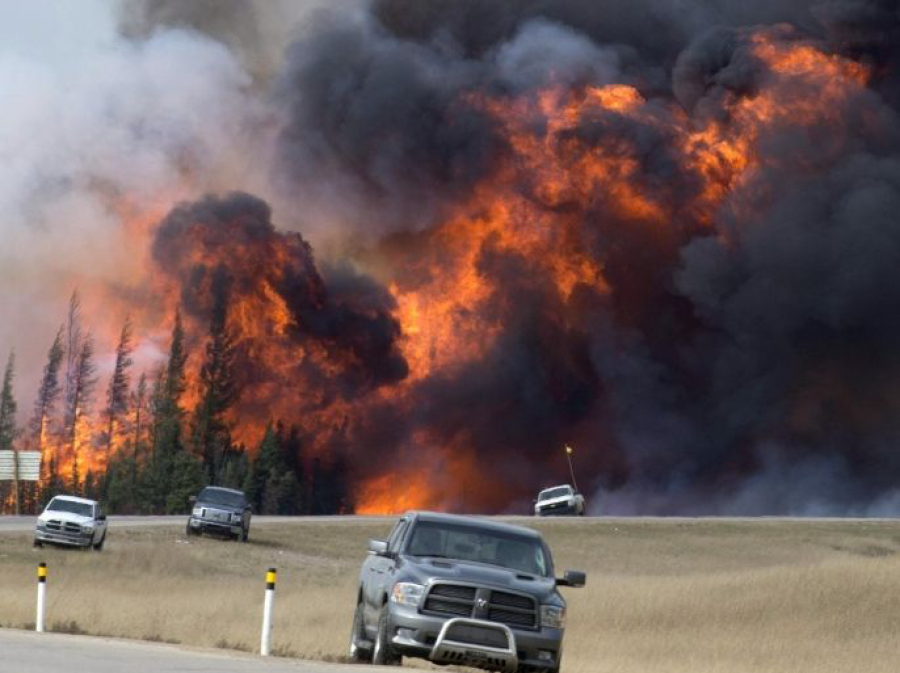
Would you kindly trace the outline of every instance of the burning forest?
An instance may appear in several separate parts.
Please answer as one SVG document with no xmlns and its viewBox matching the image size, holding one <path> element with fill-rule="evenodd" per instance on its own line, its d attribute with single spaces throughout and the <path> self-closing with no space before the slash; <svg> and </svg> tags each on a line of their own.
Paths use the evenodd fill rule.
<svg viewBox="0 0 900 673">
<path fill-rule="evenodd" d="M 564 445 L 574 445 L 578 481 L 596 512 L 672 514 L 896 514 L 900 508 L 900 117 L 900 22 L 894 2 L 851 0 L 743 3 L 593 2 L 375 0 L 329 9 L 328 3 L 126 2 L 119 7 L 111 38 L 86 50 L 84 71 L 65 76 L 25 61 L 0 56 L 0 77 L 19 101 L 2 114 L 0 200 L 8 213 L 0 259 L 0 347 L 12 351 L 0 406 L 0 446 L 43 452 L 42 482 L 22 492 L 30 506 L 60 489 L 97 495 L 118 511 L 181 511 L 195 488 L 211 482 L 248 489 L 260 512 L 383 513 L 418 507 L 470 512 L 523 512 L 538 489 L 568 479 Z"/>
</svg>

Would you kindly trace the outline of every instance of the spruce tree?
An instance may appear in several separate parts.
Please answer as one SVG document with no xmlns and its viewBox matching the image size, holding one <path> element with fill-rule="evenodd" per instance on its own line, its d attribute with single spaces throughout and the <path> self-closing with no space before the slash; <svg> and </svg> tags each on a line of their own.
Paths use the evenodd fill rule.
<svg viewBox="0 0 900 673">
<path fill-rule="evenodd" d="M 65 354 L 63 344 L 64 328 L 60 327 L 48 352 L 47 359 L 43 372 L 34 409 L 34 415 L 31 422 L 31 431 L 35 449 L 41 452 L 42 457 L 40 486 L 41 494 L 49 488 L 51 481 L 55 480 L 56 475 L 52 473 L 52 469 L 56 463 L 53 456 L 48 455 L 47 441 L 50 433 L 49 425 L 53 415 L 60 392 L 60 383 L 59 379 L 60 369 Z"/>
<path fill-rule="evenodd" d="M 0 450 L 12 450 L 16 434 L 16 422 L 17 404 L 14 397 L 13 390 L 15 359 L 14 353 L 11 353 L 7 361 L 0 390 Z"/>
<path fill-rule="evenodd" d="M 152 430 L 153 447 L 147 472 L 147 508 L 150 512 L 171 514 L 186 511 L 189 496 L 195 493 L 203 484 L 202 472 L 199 464 L 185 449 L 182 438 L 182 427 L 184 411 L 181 405 L 181 398 L 186 388 L 186 371 L 187 355 L 185 347 L 185 336 L 179 310 L 177 310 L 173 329 L 168 364 L 158 377 L 152 395 L 154 416 Z"/>
<path fill-rule="evenodd" d="M 130 441 L 132 452 L 130 464 L 131 469 L 129 475 L 132 488 L 137 489 L 138 479 L 138 473 L 140 469 L 145 448 L 144 435 L 148 402 L 148 386 L 146 373 L 142 372 L 135 390 L 132 394 L 131 405 L 134 410 L 133 434 Z"/>
<path fill-rule="evenodd" d="M 273 473 L 279 474 L 285 471 L 281 453 L 280 439 L 271 423 L 267 427 L 259 446 L 247 480 L 245 489 L 247 497 L 257 511 L 261 513 L 269 513 L 263 506 L 266 496 L 267 485 Z"/>
<path fill-rule="evenodd" d="M 88 334 L 82 338 L 79 352 L 76 358 L 71 380 L 65 419 L 65 436 L 72 460 L 71 487 L 73 491 L 79 492 L 81 488 L 80 462 L 82 457 L 80 453 L 84 438 L 80 436 L 82 421 L 89 416 L 93 392 L 96 383 L 94 357 L 94 346 L 92 336 Z"/>
<path fill-rule="evenodd" d="M 116 438 L 128 409 L 129 378 L 128 371 L 133 362 L 131 357 L 132 347 L 132 328 L 130 318 L 126 318 L 125 322 L 122 328 L 116 350 L 116 359 L 113 373 L 110 379 L 107 395 L 107 404 L 104 415 L 106 422 L 105 444 L 106 452 L 106 459 L 108 463 Z"/>
<path fill-rule="evenodd" d="M 16 438 L 16 418 L 17 406 L 13 392 L 15 358 L 13 352 L 9 356 L 3 375 L 2 386 L 0 390 L 0 450 L 10 451 L 14 449 L 14 442 Z M 16 505 L 16 514 L 18 514 L 21 491 L 17 478 L 11 485 L 11 489 L 15 489 L 14 498 Z"/>
<path fill-rule="evenodd" d="M 228 302 L 228 291 L 221 282 L 215 300 L 203 365 L 200 372 L 201 398 L 195 410 L 192 425 L 192 445 L 195 453 L 202 461 L 209 483 L 221 483 L 224 474 L 226 459 L 232 451 L 230 428 L 226 415 L 238 397 L 234 374 L 235 347 L 233 338 L 227 324 Z"/>
</svg>

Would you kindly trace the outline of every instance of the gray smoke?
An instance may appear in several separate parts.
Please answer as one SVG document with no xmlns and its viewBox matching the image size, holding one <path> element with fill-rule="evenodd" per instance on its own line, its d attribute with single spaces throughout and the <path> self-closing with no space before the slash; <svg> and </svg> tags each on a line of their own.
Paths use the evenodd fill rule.
<svg viewBox="0 0 900 673">
<path fill-rule="evenodd" d="M 52 335 L 72 285 L 109 287 L 122 306 L 86 307 L 89 314 L 120 322 L 130 302 L 154 303 L 132 261 L 145 255 L 128 236 L 123 203 L 164 215 L 177 200 L 196 202 L 205 192 L 250 191 L 274 205 L 272 219 L 310 239 L 337 304 L 314 338 L 335 338 L 336 325 L 352 322 L 345 349 L 360 350 L 368 362 L 388 352 L 388 370 L 373 375 L 383 403 L 370 402 L 355 422 L 352 450 L 371 476 L 398 455 L 428 461 L 413 439 L 420 430 L 449 447 L 460 441 L 485 461 L 512 466 L 506 490 L 486 501 L 462 492 L 446 502 L 464 508 L 515 508 L 547 481 L 567 478 L 561 445 L 574 442 L 582 481 L 601 512 L 686 513 L 896 514 L 899 507 L 900 269 L 900 85 L 900 17 L 892 0 L 701 0 L 554 0 L 379 0 L 355 3 L 126 2 L 118 15 L 121 33 L 84 47 L 68 68 L 0 51 L 0 88 L 8 93 L 0 118 L 0 200 L 4 213 L 0 259 L 0 346 L 19 344 L 22 381 L 36 382 L 45 346 L 22 346 L 22 334 Z M 615 152 L 638 167 L 635 186 L 665 202 L 672 223 L 662 232 L 613 211 L 601 190 L 576 213 L 533 193 L 526 168 L 514 165 L 521 192 L 547 213 L 565 212 L 577 244 L 603 269 L 610 293 L 583 284 L 562 298 L 532 262 L 489 241 L 478 251 L 477 270 L 492 293 L 486 309 L 501 332 L 479 361 L 432 374 L 406 393 L 412 409 L 393 407 L 386 392 L 405 375 L 394 346 L 398 336 L 384 287 L 335 258 L 335 251 L 354 250 L 361 265 L 373 259 L 377 277 L 412 290 L 428 279 L 421 262 L 443 259 L 435 225 L 515 156 L 497 120 L 481 103 L 532 98 L 549 85 L 574 89 L 612 83 L 634 85 L 646 100 L 638 117 L 600 109 L 577 120 L 556 142 L 580 152 Z M 684 165 L 675 146 L 678 128 L 715 121 L 729 129 L 732 105 L 772 91 L 798 115 L 766 126 L 755 140 L 760 167 L 733 186 L 711 223 L 698 221 L 693 204 L 704 182 L 696 168 Z M 859 61 L 873 74 L 866 86 L 810 121 L 800 114 L 822 91 L 781 85 L 751 47 L 759 34 L 779 45 L 800 44 Z M 534 139 L 546 139 L 547 119 L 529 119 Z"/>
</svg>

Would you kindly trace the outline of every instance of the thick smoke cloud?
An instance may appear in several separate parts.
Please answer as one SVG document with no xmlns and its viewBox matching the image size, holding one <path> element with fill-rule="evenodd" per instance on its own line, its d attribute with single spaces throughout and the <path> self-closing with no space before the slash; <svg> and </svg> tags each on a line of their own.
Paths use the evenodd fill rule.
<svg viewBox="0 0 900 673">
<path fill-rule="evenodd" d="M 235 302 L 272 301 L 259 290 L 269 286 L 289 313 L 281 334 L 268 323 L 251 324 L 242 347 L 242 369 L 258 416 L 271 413 L 272 401 L 289 389 L 285 422 L 311 423 L 329 448 L 354 456 L 359 486 L 402 465 L 420 477 L 453 465 L 455 451 L 482 467 L 508 466 L 502 488 L 466 490 L 472 469 L 448 488 L 439 504 L 464 509 L 514 510 L 526 505 L 536 488 L 568 478 L 562 444 L 574 443 L 580 479 L 598 511 L 614 513 L 895 514 L 900 510 L 899 414 L 900 254 L 900 56 L 900 19 L 891 0 L 726 1 L 624 0 L 374 0 L 368 3 L 310 3 L 296 12 L 289 3 L 127 2 L 121 18 L 124 33 L 72 78 L 8 58 L 0 59 L 0 83 L 15 102 L 0 113 L 0 188 L 11 246 L 0 249 L 0 314 L 53 335 L 46 287 L 60 305 L 75 279 L 114 288 L 113 297 L 166 311 L 131 268 L 142 253 L 128 236 L 121 204 L 151 205 L 152 268 L 176 286 L 185 312 L 197 326 L 207 322 L 215 284 L 225 282 Z M 420 326 L 399 321 L 403 300 L 427 288 L 456 261 L 446 234 L 460 218 L 474 224 L 462 234 L 475 237 L 472 272 L 486 290 L 475 304 L 450 317 L 461 332 L 475 322 L 484 333 L 453 335 L 478 355 L 422 372 L 406 349 Z M 819 65 L 857 65 L 865 80 L 838 97 L 828 93 L 842 76 L 788 77 L 797 63 L 774 64 L 761 56 L 761 45 L 828 55 Z M 546 251 L 513 246 L 490 228 L 490 196 L 498 190 L 514 204 L 512 223 L 552 231 Z M 555 128 L 545 95 L 625 84 L 620 101 L 569 113 L 564 129 Z M 617 179 L 547 190 L 540 179 L 549 162 L 571 177 L 598 156 L 618 167 Z M 585 259 L 604 281 L 578 280 L 561 292 L 550 259 Z M 749 139 L 731 153 L 754 154 L 754 163 L 732 173 L 714 144 Z M 255 349 L 267 335 L 289 358 L 274 362 Z M 6 319 L 0 327 L 0 347 L 23 329 Z M 647 197 L 629 211 L 616 187 Z M 791 113 L 746 112 L 773 101 Z M 282 225 L 304 236 L 278 232 L 268 202 Z M 702 164 L 704 149 L 719 161 Z"/>
<path fill-rule="evenodd" d="M 5 94 L 0 116 L 0 207 L 3 212 L 0 248 L 0 352 L 16 347 L 20 405 L 24 417 L 34 398 L 45 354 L 64 315 L 67 297 L 78 286 L 100 353 L 109 353 L 118 327 L 130 311 L 144 337 L 138 355 L 142 365 L 160 353 L 152 337 L 162 309 L 144 292 L 143 265 L 146 253 L 143 231 L 177 199 L 239 180 L 249 188 L 263 188 L 257 180 L 260 104 L 245 94 L 250 78 L 225 46 L 193 33 L 173 29 L 134 44 L 106 34 L 96 41 L 73 42 L 67 60 L 43 59 L 0 49 L 0 88 Z M 110 363 L 101 361 L 101 375 Z"/>
<path fill-rule="evenodd" d="M 430 231 L 514 156 L 495 115 L 487 114 L 481 100 L 534 96 L 549 86 L 632 84 L 648 99 L 638 117 L 608 110 L 581 119 L 564 134 L 582 151 L 621 151 L 621 159 L 636 161 L 638 185 L 671 208 L 671 226 L 661 233 L 610 210 L 601 193 L 583 214 L 578 233 L 612 289 L 608 297 L 584 286 L 565 302 L 515 253 L 484 245 L 477 270 L 498 300 L 487 311 L 504 329 L 485 355 L 460 370 L 438 372 L 417 384 L 412 418 L 449 446 L 463 435 L 476 454 L 516 465 L 526 489 L 535 487 L 563 441 L 579 441 L 604 511 L 760 513 L 885 513 L 896 503 L 898 370 L 894 367 L 899 276 L 891 262 L 897 252 L 897 150 L 895 12 L 879 2 L 640 3 L 540 2 L 433 2 L 375 1 L 370 17 L 327 15 L 292 46 L 278 92 L 287 115 L 280 156 L 290 185 L 339 204 L 340 219 L 375 239 L 385 232 Z M 764 168 L 733 189 L 715 214 L 712 230 L 691 210 L 703 187 L 701 175 L 678 160 L 682 112 L 699 124 L 735 124 L 733 105 L 766 92 L 800 111 L 818 91 L 784 87 L 757 54 L 759 35 L 777 45 L 801 45 L 858 59 L 876 73 L 867 86 L 818 119 L 786 119 L 764 126 L 754 141 Z M 336 196 L 314 178 L 317 173 L 347 199 Z M 537 118 L 534 137 L 545 132 Z"/>
<path fill-rule="evenodd" d="M 236 366 L 245 398 L 258 405 L 283 408 L 276 399 L 261 400 L 253 391 L 253 381 L 280 384 L 271 394 L 289 398 L 293 376 L 351 398 L 369 389 L 403 380 L 408 367 L 396 344 L 401 328 L 391 315 L 392 297 L 369 279 L 346 268 L 332 270 L 330 279 L 319 274 L 310 245 L 298 235 L 276 232 L 268 204 L 256 197 L 240 192 L 222 197 L 208 196 L 197 202 L 180 204 L 167 215 L 157 230 L 151 250 L 155 264 L 176 283 L 184 313 L 201 325 L 209 324 L 218 301 L 224 301 L 233 321 L 253 319 L 268 323 L 281 305 L 288 311 L 286 341 L 277 348 L 275 361 L 257 356 L 277 335 L 270 331 L 259 333 L 243 324 L 235 335 L 239 346 Z M 266 290 L 276 293 L 277 301 L 266 295 Z"/>
</svg>

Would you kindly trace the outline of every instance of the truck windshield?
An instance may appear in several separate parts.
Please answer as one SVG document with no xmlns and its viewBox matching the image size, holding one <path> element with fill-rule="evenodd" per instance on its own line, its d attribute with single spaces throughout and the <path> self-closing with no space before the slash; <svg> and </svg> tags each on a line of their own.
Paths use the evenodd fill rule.
<svg viewBox="0 0 900 673">
<path fill-rule="evenodd" d="M 45 509 L 48 511 L 54 511 L 72 513 L 83 516 L 92 516 L 92 505 L 90 504 L 57 498 L 53 498 Z"/>
<path fill-rule="evenodd" d="M 241 494 L 216 488 L 207 487 L 202 491 L 198 497 L 199 502 L 211 504 L 228 506 L 238 508 L 244 507 L 245 497 Z"/>
<path fill-rule="evenodd" d="M 419 521 L 415 527 L 406 548 L 406 553 L 413 556 L 425 556 L 440 557 L 495 565 L 534 575 L 547 576 L 550 571 L 550 564 L 541 541 L 537 538 L 459 524 L 425 521 Z"/>
<path fill-rule="evenodd" d="M 557 487 L 559 488 L 554 488 L 544 491 L 539 494 L 539 501 L 543 501 L 566 496 L 572 495 L 572 489 L 569 487 Z"/>
</svg>

